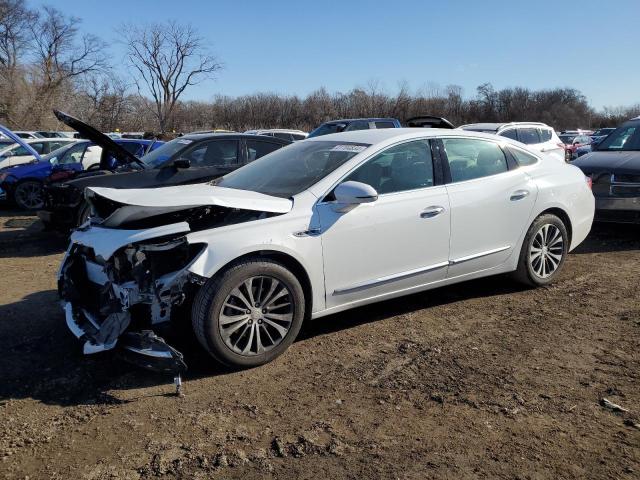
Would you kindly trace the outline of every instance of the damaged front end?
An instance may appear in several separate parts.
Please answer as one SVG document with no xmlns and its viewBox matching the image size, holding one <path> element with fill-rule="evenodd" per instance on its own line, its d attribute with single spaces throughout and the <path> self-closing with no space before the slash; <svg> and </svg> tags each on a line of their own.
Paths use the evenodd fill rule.
<svg viewBox="0 0 640 480">
<path fill-rule="evenodd" d="M 93 248 L 82 244 L 82 235 L 78 235 L 68 252 L 59 274 L 59 294 L 64 303 L 67 325 L 76 336 L 84 341 L 83 352 L 87 354 L 113 349 L 116 345 L 120 336 L 131 326 L 144 329 L 169 321 L 173 310 L 179 307 L 185 300 L 189 285 L 203 284 L 203 279 L 188 271 L 189 267 L 205 248 L 205 244 L 189 244 L 184 235 L 172 238 L 128 244 L 117 250 L 107 259 L 96 253 Z M 136 349 L 138 353 L 159 359 L 163 363 L 172 358 L 176 368 L 184 365 L 181 354 L 169 348 L 161 349 L 157 346 L 162 340 L 145 335 L 147 347 L 132 347 L 129 343 L 143 343 L 138 339 L 126 337 L 133 342 L 124 342 L 124 350 Z"/>
<path fill-rule="evenodd" d="M 239 223 L 258 220 L 283 213 L 292 205 L 271 197 L 270 202 L 260 207 L 261 198 L 250 192 L 239 198 L 238 191 L 229 193 L 212 186 L 191 187 L 192 196 L 182 204 L 167 204 L 165 196 L 159 196 L 161 205 L 154 204 L 154 197 L 145 205 L 132 204 L 130 197 L 125 203 L 121 198 L 133 192 L 140 196 L 140 201 L 147 201 L 143 192 L 102 189 L 88 189 L 86 195 L 95 216 L 71 235 L 71 243 L 59 271 L 58 288 L 68 327 L 75 336 L 83 341 L 83 353 L 90 354 L 120 347 L 125 359 L 146 368 L 175 374 L 186 368 L 182 354 L 165 343 L 153 331 L 180 315 L 181 308 L 189 312 L 190 301 L 197 290 L 207 280 L 189 269 L 207 249 L 207 243 L 189 242 L 189 233 Z M 189 186 L 185 186 L 177 193 L 168 187 L 163 194 L 188 193 Z"/>
</svg>

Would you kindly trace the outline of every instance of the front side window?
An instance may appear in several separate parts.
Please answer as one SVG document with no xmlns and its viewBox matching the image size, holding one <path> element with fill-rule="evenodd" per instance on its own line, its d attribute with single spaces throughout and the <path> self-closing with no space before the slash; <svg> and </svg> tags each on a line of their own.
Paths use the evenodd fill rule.
<svg viewBox="0 0 640 480">
<path fill-rule="evenodd" d="M 320 141 L 298 142 L 277 150 L 218 179 L 214 180 L 211 184 L 223 187 L 252 191 L 285 198 L 289 198 L 307 189 L 325 177 L 350 159 L 371 145 L 349 142 L 343 142 L 335 141 Z"/>
<path fill-rule="evenodd" d="M 192 166 L 197 167 L 222 166 L 229 166 L 238 164 L 238 140 L 213 140 L 211 141 L 199 144 L 194 148 L 186 152 L 182 157 L 190 160 Z"/>
<path fill-rule="evenodd" d="M 624 126 L 617 129 L 608 136 L 598 145 L 597 150 L 600 151 L 606 150 L 613 151 L 619 151 L 640 150 L 640 125 L 636 124 L 637 125 Z"/>
<path fill-rule="evenodd" d="M 535 144 L 540 143 L 540 139 L 538 134 L 538 130 L 534 128 L 519 128 L 518 133 L 519 141 L 525 144 Z"/>
<path fill-rule="evenodd" d="M 146 164 L 148 167 L 155 168 L 160 167 L 179 153 L 189 147 L 194 141 L 188 138 L 178 138 L 168 142 L 148 153 L 141 158 L 142 162 Z"/>
<path fill-rule="evenodd" d="M 246 161 L 251 162 L 268 154 L 276 150 L 282 146 L 280 144 L 263 141 L 253 140 L 246 140 L 248 159 Z"/>
<path fill-rule="evenodd" d="M 508 171 L 508 166 L 504 153 L 498 144 L 487 141 L 474 139 L 456 138 L 444 138 L 443 142 L 450 169 L 452 182 L 459 182 L 484 177 L 501 173 Z"/>
<path fill-rule="evenodd" d="M 394 146 L 376 155 L 344 179 L 344 181 L 357 181 L 370 185 L 380 194 L 392 193 L 423 188 L 434 185 L 433 164 L 428 140 L 418 140 Z"/>
<path fill-rule="evenodd" d="M 86 149 L 88 145 L 87 143 L 81 143 L 72 146 L 57 159 L 57 164 L 64 164 L 81 163 Z"/>
</svg>

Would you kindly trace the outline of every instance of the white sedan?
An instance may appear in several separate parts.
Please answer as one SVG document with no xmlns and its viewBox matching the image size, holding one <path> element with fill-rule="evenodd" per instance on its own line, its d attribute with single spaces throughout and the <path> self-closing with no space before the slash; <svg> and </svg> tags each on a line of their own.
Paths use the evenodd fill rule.
<svg viewBox="0 0 640 480">
<path fill-rule="evenodd" d="M 28 151 L 25 147 L 17 143 L 3 146 L 0 150 L 0 169 L 23 164 L 31 162 L 35 159 L 32 153 Z M 33 139 L 23 139 L 22 141 L 27 144 L 36 151 L 39 155 L 45 155 L 63 146 L 78 141 L 70 138 L 35 138 Z"/>
<path fill-rule="evenodd" d="M 589 180 L 574 166 L 543 158 L 520 143 L 494 135 L 456 130 L 424 129 L 381 129 L 340 133 L 301 141 L 268 155 L 209 184 L 150 189 L 119 190 L 94 187 L 86 191 L 95 217 L 74 233 L 60 272 L 59 283 L 69 329 L 84 341 L 85 354 L 113 348 L 118 344 L 130 353 L 156 358 L 178 354 L 153 336 L 135 337 L 131 325 L 153 328 L 189 310 L 194 331 L 204 348 L 216 359 L 228 365 L 247 367 L 269 362 L 292 344 L 304 320 L 318 318 L 362 305 L 486 276 L 510 272 L 518 279 L 532 286 L 547 285 L 558 277 L 568 253 L 586 238 L 594 218 L 594 201 Z"/>
</svg>

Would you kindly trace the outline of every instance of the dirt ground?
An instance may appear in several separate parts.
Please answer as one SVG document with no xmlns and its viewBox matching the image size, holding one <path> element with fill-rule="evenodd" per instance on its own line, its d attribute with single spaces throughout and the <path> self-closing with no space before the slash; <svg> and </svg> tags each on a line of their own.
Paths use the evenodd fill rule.
<svg viewBox="0 0 640 480">
<path fill-rule="evenodd" d="M 288 352 L 269 365 L 246 371 L 229 371 L 208 360 L 190 335 L 176 335 L 175 342 L 185 353 L 190 369 L 184 381 L 185 398 L 174 397 L 170 379 L 130 367 L 109 353 L 84 358 L 74 338 L 67 332 L 57 300 L 55 274 L 67 241 L 40 231 L 36 219 L 2 210 L 0 222 L 0 479 L 268 478 L 400 478 L 498 478 L 521 479 L 562 478 L 640 478 L 640 227 L 596 226 L 587 241 L 569 257 L 560 280 L 552 287 L 535 290 L 523 289 L 503 276 L 462 284 L 354 310 L 310 323 Z M 605 398 L 629 411 L 617 412 L 600 405 Z"/>
</svg>

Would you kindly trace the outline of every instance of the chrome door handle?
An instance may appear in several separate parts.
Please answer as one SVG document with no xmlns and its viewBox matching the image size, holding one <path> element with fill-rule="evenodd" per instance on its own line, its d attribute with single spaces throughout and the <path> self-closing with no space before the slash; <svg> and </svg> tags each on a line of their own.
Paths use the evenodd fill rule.
<svg viewBox="0 0 640 480">
<path fill-rule="evenodd" d="M 510 198 L 511 201 L 515 201 L 523 199 L 528 196 L 530 192 L 526 190 L 518 190 L 514 192 L 513 192 Z"/>
<path fill-rule="evenodd" d="M 428 207 L 420 213 L 420 217 L 423 218 L 431 218 L 436 216 L 440 214 L 445 210 L 444 207 L 440 206 L 431 206 L 429 207 Z"/>
</svg>

